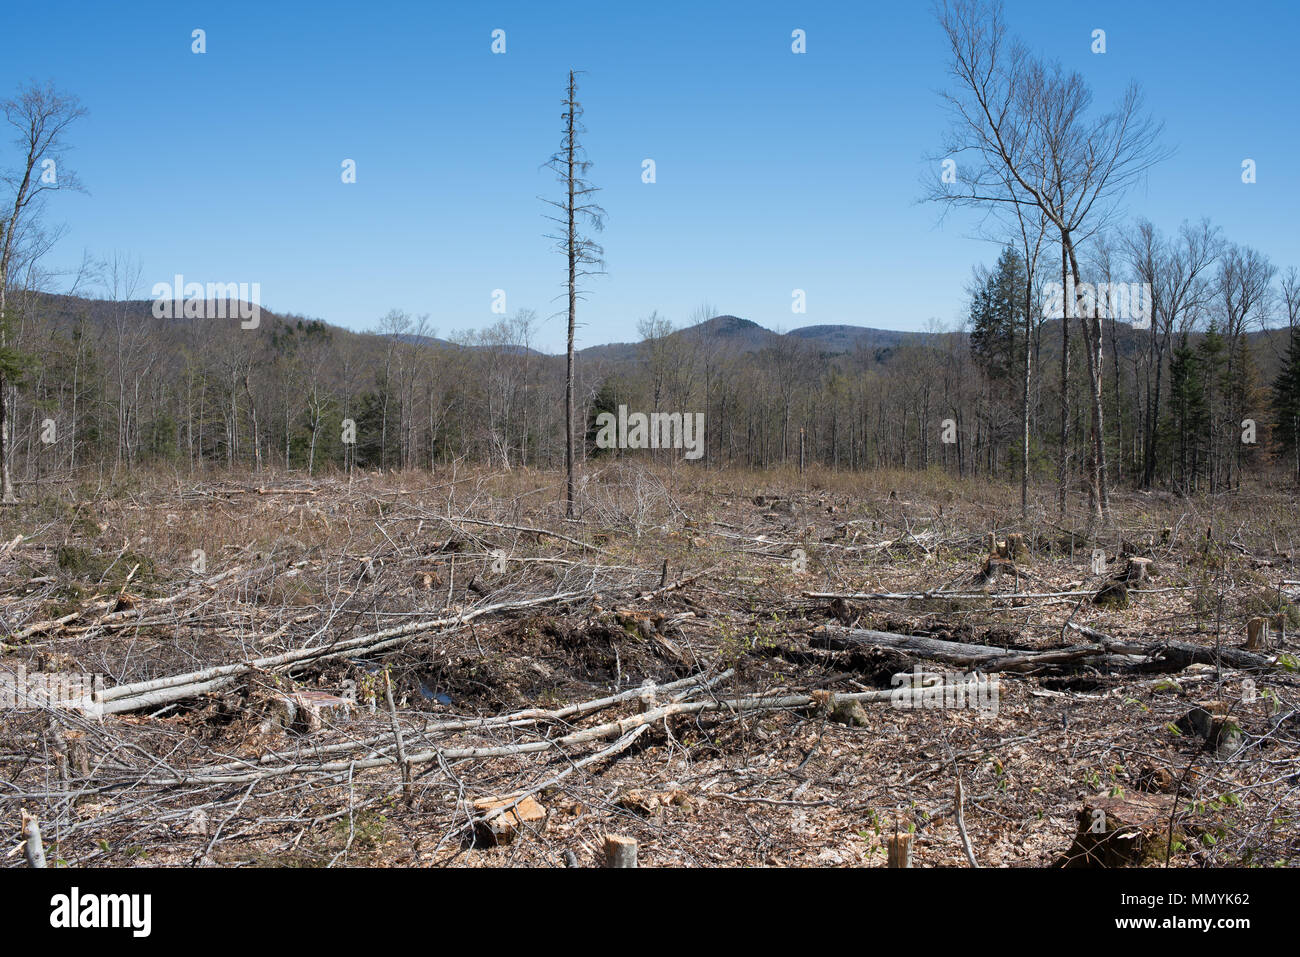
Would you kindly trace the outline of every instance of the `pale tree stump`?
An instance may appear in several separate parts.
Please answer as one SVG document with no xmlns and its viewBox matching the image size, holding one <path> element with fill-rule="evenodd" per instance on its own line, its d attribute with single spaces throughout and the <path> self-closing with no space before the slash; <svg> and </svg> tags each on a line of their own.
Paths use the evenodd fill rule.
<svg viewBox="0 0 1300 957">
<path fill-rule="evenodd" d="M 26 861 L 29 867 L 42 869 L 47 867 L 38 820 L 24 809 L 20 811 Z"/>
<path fill-rule="evenodd" d="M 606 868 L 638 868 L 637 858 L 638 844 L 635 838 L 618 835 L 606 835 L 604 845 Z"/>
<path fill-rule="evenodd" d="M 638 710 L 642 713 L 648 712 L 656 707 L 656 685 L 652 679 L 646 679 L 642 684 L 638 698 Z"/>
<path fill-rule="evenodd" d="M 887 838 L 888 864 L 889 868 L 912 868 L 912 849 L 913 833 L 898 833 Z"/>
<path fill-rule="evenodd" d="M 328 712 L 348 713 L 355 703 L 350 700 L 324 692 L 312 690 L 301 691 L 275 695 L 270 701 L 267 716 L 262 722 L 260 727 L 263 732 L 281 728 L 311 733 L 320 731 L 325 725 L 324 716 Z"/>
</svg>

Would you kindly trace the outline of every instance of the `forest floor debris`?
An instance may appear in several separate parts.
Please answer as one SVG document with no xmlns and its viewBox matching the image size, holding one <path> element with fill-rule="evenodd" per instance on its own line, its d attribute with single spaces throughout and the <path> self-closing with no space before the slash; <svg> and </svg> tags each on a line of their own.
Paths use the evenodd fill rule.
<svg viewBox="0 0 1300 957">
<path fill-rule="evenodd" d="M 639 865 L 885 865 L 891 836 L 908 833 L 912 866 L 1240 865 L 1300 863 L 1300 692 L 1293 497 L 1264 489 L 1207 499 L 1115 494 L 1113 524 L 1099 529 L 1058 514 L 1048 491 L 1023 519 L 1014 490 L 983 482 L 818 472 L 806 476 L 672 470 L 611 463 L 586 471 L 581 518 L 565 521 L 555 475 L 528 471 L 318 477 L 268 473 L 252 483 L 218 477 L 48 491 L 0 515 L 0 685 L 18 675 L 102 675 L 105 712 L 47 705 L 0 709 L 0 824 L 19 845 L 26 822 L 38 819 L 48 865 L 602 866 L 610 833 L 634 841 Z M 1126 603 L 1093 599 L 1122 584 Z"/>
</svg>

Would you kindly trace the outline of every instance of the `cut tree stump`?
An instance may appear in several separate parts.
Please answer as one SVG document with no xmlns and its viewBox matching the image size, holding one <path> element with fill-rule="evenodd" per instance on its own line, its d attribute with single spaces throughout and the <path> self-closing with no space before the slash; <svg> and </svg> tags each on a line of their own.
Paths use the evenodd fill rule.
<svg viewBox="0 0 1300 957">
<path fill-rule="evenodd" d="M 539 829 L 545 823 L 546 811 L 532 796 L 524 798 L 511 809 L 476 824 L 476 836 L 487 844 L 502 845 L 512 842 L 520 829 L 529 824 Z M 515 798 L 477 799 L 472 804 L 477 815 L 487 815 L 499 809 L 514 804 Z"/>
<path fill-rule="evenodd" d="M 604 845 L 606 867 L 613 868 L 638 868 L 637 858 L 638 846 L 636 839 L 630 837 L 618 835 L 606 835 Z"/>
<path fill-rule="evenodd" d="M 1206 701 L 1199 703 L 1175 724 L 1179 731 L 1197 734 L 1205 740 L 1205 749 L 1213 751 L 1218 758 L 1229 758 L 1241 747 L 1243 736 L 1241 727 L 1231 716 L 1231 706 L 1225 701 Z"/>
<path fill-rule="evenodd" d="M 1095 605 L 1120 609 L 1127 608 L 1129 601 L 1127 587 L 1123 581 L 1117 580 L 1110 580 L 1098 591 L 1093 600 Z"/>
<path fill-rule="evenodd" d="M 1013 562 L 992 552 L 986 559 L 981 569 L 974 578 L 973 584 L 984 589 L 991 589 L 1004 575 L 1008 575 L 1015 579 L 1018 588 L 1019 574 L 1018 570 Z"/>
<path fill-rule="evenodd" d="M 22 833 L 24 838 L 24 847 L 25 857 L 28 867 L 42 869 L 47 867 L 38 819 L 30 814 L 23 808 L 20 812 Z"/>
<path fill-rule="evenodd" d="M 854 606 L 842 598 L 838 597 L 832 600 L 830 607 L 830 613 L 840 621 L 840 623 L 847 626 L 851 624 L 861 616 L 861 612 Z"/>
<path fill-rule="evenodd" d="M 1169 826 L 1174 800 L 1173 795 L 1141 792 L 1134 792 L 1116 796 L 1103 793 L 1085 799 L 1078 816 L 1078 831 L 1070 847 L 1054 865 L 1061 868 L 1114 867 L 1153 865 L 1164 862 L 1171 837 Z M 1177 841 L 1183 837 L 1175 822 L 1172 838 Z"/>
<path fill-rule="evenodd" d="M 865 727 L 869 723 L 866 711 L 858 701 L 845 701 L 837 703 L 829 716 L 831 721 L 851 727 Z"/>
<path fill-rule="evenodd" d="M 989 532 L 987 538 L 988 557 L 1012 561 L 1027 554 L 1022 534 L 1010 533 L 1005 540 L 999 540 L 995 533 Z"/>
<path fill-rule="evenodd" d="M 323 725 L 323 716 L 325 712 L 336 710 L 343 714 L 348 713 L 356 703 L 348 699 L 321 691 L 308 690 L 293 693 L 291 697 L 297 706 L 297 715 L 299 724 L 311 732 L 319 731 Z"/>
<path fill-rule="evenodd" d="M 270 700 L 266 715 L 261 723 L 261 730 L 265 732 L 278 728 L 309 733 L 318 732 L 324 725 L 324 712 L 336 710 L 345 714 L 355 705 L 354 701 L 324 692 L 312 690 L 275 694 Z"/>
<path fill-rule="evenodd" d="M 657 690 L 655 682 L 651 679 L 647 678 L 642 684 L 638 698 L 638 711 L 644 713 L 651 710 L 656 707 L 657 703 L 656 698 Z"/>
<path fill-rule="evenodd" d="M 1206 738 L 1210 736 L 1215 721 L 1220 720 L 1227 715 L 1230 706 L 1224 701 L 1205 701 L 1197 703 L 1195 707 L 1176 722 L 1175 726 L 1184 733 L 1194 733 Z"/>
<path fill-rule="evenodd" d="M 1028 550 L 1022 533 L 1012 533 L 1007 535 L 1007 557 L 1014 561 L 1020 561 L 1028 557 Z"/>
<path fill-rule="evenodd" d="M 888 867 L 893 868 L 912 868 L 912 842 L 914 835 L 910 833 L 899 833 L 887 837 Z"/>
<path fill-rule="evenodd" d="M 1141 790 L 1154 793 L 1167 793 L 1175 790 L 1177 779 L 1173 770 L 1165 766 L 1157 765 L 1145 765 L 1139 773 L 1138 784 Z"/>
<path fill-rule="evenodd" d="M 1243 648 L 1249 651 L 1266 651 L 1270 648 L 1269 623 L 1266 618 L 1257 617 L 1249 619 L 1247 623 L 1247 638 Z"/>
<path fill-rule="evenodd" d="M 1134 584 L 1147 581 L 1153 574 L 1153 564 L 1150 558 L 1130 557 L 1126 571 L 1126 581 Z"/>
</svg>

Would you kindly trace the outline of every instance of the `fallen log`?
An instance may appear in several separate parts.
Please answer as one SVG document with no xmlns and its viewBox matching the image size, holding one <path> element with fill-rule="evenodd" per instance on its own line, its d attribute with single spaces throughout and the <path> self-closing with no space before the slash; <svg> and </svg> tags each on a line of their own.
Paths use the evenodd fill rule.
<svg viewBox="0 0 1300 957">
<path fill-rule="evenodd" d="M 935 661 L 976 668 L 990 673 L 1000 671 L 1023 672 L 1047 666 L 1083 660 L 1106 668 L 1137 664 L 1145 660 L 1160 659 L 1172 670 L 1179 670 L 1195 663 L 1213 664 L 1221 663 L 1237 669 L 1270 669 L 1276 664 L 1276 657 L 1257 654 L 1238 649 L 1205 647 L 1185 642 L 1171 641 L 1138 642 L 1114 638 L 1088 627 L 1069 622 L 1065 626 L 1092 640 L 1090 645 L 1039 652 L 947 641 L 923 636 L 913 636 L 833 625 L 819 626 L 812 634 L 838 637 L 849 642 L 897 650 Z"/>
<path fill-rule="evenodd" d="M 977 592 L 946 592 L 938 591 L 911 593 L 881 592 L 870 593 L 856 592 L 820 592 L 806 591 L 802 592 L 803 597 L 818 599 L 839 599 L 852 601 L 879 600 L 965 600 L 988 599 L 1041 599 L 1067 597 L 1076 597 L 1094 594 L 1087 590 L 1067 590 L 1054 592 L 1013 592 L 999 593 Z"/>
<path fill-rule="evenodd" d="M 931 660 L 993 672 L 998 671 L 1024 672 L 1038 668 L 1091 658 L 1109 658 L 1108 649 L 1102 644 L 1039 652 L 947 641 L 923 636 L 913 636 L 825 624 L 813 633 L 838 637 L 849 642 L 897 650 Z M 1128 664 L 1125 660 L 1114 664 Z"/>
<path fill-rule="evenodd" d="M 1259 654 L 1235 648 L 1211 647 L 1173 640 L 1141 642 L 1115 638 L 1094 629 L 1068 621 L 1066 627 L 1105 646 L 1110 651 L 1128 655 L 1135 655 L 1151 658 L 1159 657 L 1178 670 L 1194 663 L 1215 665 L 1225 664 L 1233 668 L 1249 670 L 1253 669 L 1266 670 L 1277 665 L 1277 657 Z"/>
<path fill-rule="evenodd" d="M 1096 595 L 1093 590 L 1077 589 L 1052 592 L 994 592 L 932 591 L 912 593 L 880 592 L 871 593 L 857 592 L 823 592 L 805 591 L 801 593 L 803 597 L 817 599 L 840 599 L 850 601 L 885 600 L 973 600 L 988 599 L 1011 600 L 1016 599 L 1037 600 L 1091 596 Z M 1154 594 L 1186 590 L 1195 586 L 1171 586 L 1151 589 L 1129 589 L 1129 594 Z"/>
</svg>

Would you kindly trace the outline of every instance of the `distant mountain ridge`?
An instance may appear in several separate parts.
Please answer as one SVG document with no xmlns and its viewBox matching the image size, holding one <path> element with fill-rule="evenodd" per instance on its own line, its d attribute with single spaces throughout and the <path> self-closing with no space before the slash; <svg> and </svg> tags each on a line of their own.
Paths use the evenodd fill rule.
<svg viewBox="0 0 1300 957">
<path fill-rule="evenodd" d="M 745 355 L 794 347 L 809 358 L 866 353 L 874 364 L 888 364 L 899 350 L 913 344 L 935 344 L 936 334 L 840 324 L 819 324 L 800 327 L 780 334 L 750 320 L 726 313 L 669 333 L 669 339 L 684 339 L 702 349 L 710 348 L 724 355 Z M 68 328 L 80 319 L 101 326 L 125 319 L 152 317 L 153 300 L 117 302 L 57 294 L 36 294 L 27 301 L 34 318 L 52 320 L 57 327 Z M 639 360 L 644 355 L 642 342 L 616 342 L 583 347 L 576 353 L 585 360 L 608 362 L 618 365 Z M 1283 330 L 1271 329 L 1250 331 L 1247 339 L 1258 346 L 1262 371 L 1271 373 L 1284 349 Z M 406 334 L 396 337 L 401 341 L 450 350 L 499 348 L 504 352 L 550 358 L 558 356 L 519 346 L 462 345 L 444 338 Z M 1120 357 L 1133 356 L 1146 332 L 1119 322 L 1117 339 Z M 1043 351 L 1039 361 L 1050 361 L 1054 354 L 1059 355 L 1059 320 L 1046 320 L 1041 331 Z M 261 309 L 261 321 L 265 328 L 308 321 L 307 317 Z M 324 323 L 338 340 L 383 338 L 382 332 L 360 332 Z M 157 320 L 174 325 L 178 342 L 210 319 Z M 938 334 L 939 340 L 955 337 L 964 344 L 966 332 Z M 1111 356 L 1111 346 L 1107 345 L 1107 363 Z M 19 311 L 16 301 L 11 311 Z"/>
<path fill-rule="evenodd" d="M 839 324 L 824 324 L 801 327 L 782 333 L 772 331 L 751 320 L 725 313 L 692 326 L 676 330 L 670 335 L 711 342 L 727 352 L 743 354 L 781 347 L 795 340 L 821 354 L 836 354 L 853 352 L 860 347 L 872 351 L 893 350 L 911 339 L 922 339 L 930 334 Z M 592 346 L 579 350 L 579 355 L 618 361 L 636 358 L 640 353 L 640 343 L 611 343 Z"/>
<path fill-rule="evenodd" d="M 893 350 L 908 341 L 923 339 L 930 334 L 841 324 L 823 324 L 801 327 L 782 333 L 772 331 L 754 321 L 729 314 L 721 314 L 692 326 L 680 328 L 671 333 L 671 337 L 687 337 L 716 345 L 726 352 L 744 354 L 780 347 L 794 340 L 822 354 L 853 353 L 859 346 L 872 350 Z M 118 302 L 57 294 L 39 294 L 40 311 L 64 321 L 84 318 L 95 324 L 107 323 L 112 315 L 143 316 L 152 314 L 153 300 L 134 300 Z M 618 361 L 638 358 L 641 354 L 640 342 L 614 342 L 587 346 L 577 350 L 580 356 Z M 463 348 L 458 343 L 440 337 L 403 334 L 396 337 L 401 341 L 452 349 Z M 279 313 L 263 308 L 262 313 L 270 319 L 307 319 L 291 313 Z M 384 335 L 373 331 L 358 332 L 325 323 L 333 331 L 356 335 Z M 538 350 L 513 347 L 512 351 L 543 355 Z M 178 325 L 208 320 L 176 319 Z M 485 348 L 477 344 L 468 348 Z"/>
</svg>

